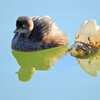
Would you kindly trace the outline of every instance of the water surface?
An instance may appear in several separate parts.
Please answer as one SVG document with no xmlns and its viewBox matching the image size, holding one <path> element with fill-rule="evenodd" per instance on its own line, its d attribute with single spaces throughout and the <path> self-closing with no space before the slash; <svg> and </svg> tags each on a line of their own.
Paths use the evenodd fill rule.
<svg viewBox="0 0 100 100">
<path fill-rule="evenodd" d="M 100 80 L 100 76 L 97 76 L 100 69 L 99 60 L 100 62 L 100 55 L 99 57 L 100 52 L 99 52 L 92 57 L 85 59 L 77 59 L 71 56 L 67 53 L 66 52 L 66 48 L 60 47 L 49 49 L 33 52 L 24 53 L 26 52 L 20 52 L 9 49 L 9 56 L 7 59 L 6 55 L 6 51 L 2 56 L 0 76 L 1 76 L 0 88 L 1 88 L 0 94 L 1 94 L 0 98 L 4 98 L 1 100 L 7 100 L 5 99 L 11 100 L 15 99 L 16 100 L 21 100 L 34 99 L 38 100 L 42 99 L 47 100 L 45 99 L 52 100 L 50 99 L 60 100 L 64 100 L 69 99 L 73 100 L 80 99 L 87 99 L 88 97 L 92 100 L 96 99 L 99 100 L 99 95 L 100 85 L 99 87 Z M 79 61 L 80 65 L 78 63 Z"/>
</svg>

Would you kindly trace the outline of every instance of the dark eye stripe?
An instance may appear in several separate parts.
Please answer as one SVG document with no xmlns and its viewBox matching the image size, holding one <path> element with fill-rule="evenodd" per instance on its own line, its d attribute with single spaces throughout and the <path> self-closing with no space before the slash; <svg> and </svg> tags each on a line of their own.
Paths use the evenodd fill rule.
<svg viewBox="0 0 100 100">
<path fill-rule="evenodd" d="M 17 21 L 16 25 L 18 28 L 23 26 L 21 25 L 23 25 L 21 21 Z"/>
<path fill-rule="evenodd" d="M 23 25 L 28 25 L 28 22 L 25 20 L 18 20 L 16 23 L 16 25 L 20 26 L 21 28 L 22 26 Z"/>
</svg>

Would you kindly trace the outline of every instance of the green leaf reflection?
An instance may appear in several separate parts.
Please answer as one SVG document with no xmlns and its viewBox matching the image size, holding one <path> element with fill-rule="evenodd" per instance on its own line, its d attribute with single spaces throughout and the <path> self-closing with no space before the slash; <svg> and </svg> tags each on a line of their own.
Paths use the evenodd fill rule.
<svg viewBox="0 0 100 100">
<path fill-rule="evenodd" d="M 30 80 L 33 75 L 36 69 L 37 70 L 49 70 L 55 63 L 58 59 L 65 55 L 66 51 L 66 47 L 68 46 L 60 46 L 62 47 L 57 47 L 49 49 L 42 50 L 38 51 L 30 52 L 23 52 L 12 50 L 12 53 L 14 57 L 15 57 L 17 61 L 20 66 L 20 68 L 18 72 L 17 73 L 20 81 L 26 81 Z"/>
</svg>

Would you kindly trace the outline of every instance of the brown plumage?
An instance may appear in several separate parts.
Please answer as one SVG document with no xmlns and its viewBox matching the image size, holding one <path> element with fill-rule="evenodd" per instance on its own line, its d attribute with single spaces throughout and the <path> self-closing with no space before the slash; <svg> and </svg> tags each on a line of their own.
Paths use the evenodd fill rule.
<svg viewBox="0 0 100 100">
<path fill-rule="evenodd" d="M 57 27 L 55 23 L 51 18 L 50 16 L 43 16 L 30 18 L 25 16 L 21 16 L 17 19 L 16 24 L 17 29 L 13 32 L 15 33 L 14 37 L 12 41 L 12 49 L 14 49 L 20 51 L 31 51 L 45 49 L 58 46 L 65 45 L 68 43 L 68 37 Z"/>
</svg>

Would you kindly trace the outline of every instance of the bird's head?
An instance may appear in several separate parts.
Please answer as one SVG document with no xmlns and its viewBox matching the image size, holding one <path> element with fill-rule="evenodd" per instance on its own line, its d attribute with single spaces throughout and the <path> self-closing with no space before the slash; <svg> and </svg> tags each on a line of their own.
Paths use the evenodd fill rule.
<svg viewBox="0 0 100 100">
<path fill-rule="evenodd" d="M 32 29 L 33 31 L 34 25 L 34 24 L 31 18 L 25 16 L 22 16 L 18 17 L 18 18 L 16 22 L 16 31 L 15 29 L 14 33 L 23 34 L 24 34 L 24 36 L 28 37 L 31 33 Z"/>
</svg>

